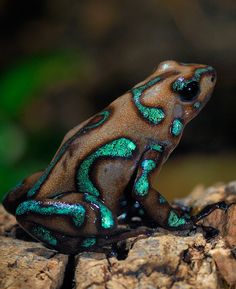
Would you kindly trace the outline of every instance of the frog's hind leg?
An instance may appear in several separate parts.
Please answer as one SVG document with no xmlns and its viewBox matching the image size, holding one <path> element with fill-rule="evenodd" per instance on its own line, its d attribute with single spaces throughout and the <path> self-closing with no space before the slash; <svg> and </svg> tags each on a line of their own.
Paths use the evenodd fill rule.
<svg viewBox="0 0 236 289">
<path fill-rule="evenodd" d="M 110 236 L 111 233 L 116 230 L 116 222 L 111 211 L 97 198 L 90 195 L 72 192 L 56 194 L 50 199 L 38 200 L 28 200 L 21 203 L 16 210 L 16 216 L 17 220 L 23 228 L 35 238 L 47 244 L 47 245 L 67 254 L 77 252 L 96 245 L 96 236 L 100 235 L 105 236 Z"/>
<path fill-rule="evenodd" d="M 32 187 L 42 174 L 43 172 L 41 171 L 36 173 L 35 173 L 27 178 L 20 182 L 6 194 L 2 202 L 3 205 L 6 210 L 10 213 L 14 215 L 15 215 L 16 208 L 17 208 L 19 204 L 27 199 L 27 193 L 31 187 Z"/>
</svg>

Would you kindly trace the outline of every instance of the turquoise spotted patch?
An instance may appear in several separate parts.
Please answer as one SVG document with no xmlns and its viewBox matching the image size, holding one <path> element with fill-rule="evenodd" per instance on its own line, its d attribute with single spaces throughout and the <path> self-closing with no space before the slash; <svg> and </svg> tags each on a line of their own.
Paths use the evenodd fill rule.
<svg viewBox="0 0 236 289">
<path fill-rule="evenodd" d="M 83 247 L 88 248 L 94 246 L 96 243 L 96 238 L 95 237 L 92 237 L 84 239 L 81 245 Z"/>
<path fill-rule="evenodd" d="M 160 195 L 159 198 L 159 203 L 161 204 L 165 204 L 167 202 L 165 198 L 164 197 Z"/>
<path fill-rule="evenodd" d="M 199 68 L 195 70 L 194 76 L 194 80 L 199 81 L 202 75 L 209 72 L 213 72 L 215 71 L 213 67 L 209 66 L 201 68 Z"/>
<path fill-rule="evenodd" d="M 175 119 L 172 124 L 171 129 L 171 134 L 174 136 L 178 136 L 182 133 L 184 126 L 181 120 L 179 119 Z"/>
<path fill-rule="evenodd" d="M 199 109 L 201 107 L 201 103 L 199 102 L 195 102 L 193 105 L 194 109 Z"/>
<path fill-rule="evenodd" d="M 151 87 L 162 80 L 161 77 L 157 77 L 149 81 L 145 84 L 138 87 L 134 88 L 131 90 L 133 95 L 134 102 L 137 108 L 143 117 L 152 124 L 155 125 L 159 124 L 165 117 L 165 114 L 162 108 L 156 107 L 150 107 L 146 106 L 141 103 L 141 97 L 143 93 L 146 89 Z"/>
<path fill-rule="evenodd" d="M 57 241 L 52 234 L 51 231 L 42 226 L 38 225 L 32 228 L 32 234 L 37 238 L 44 242 L 49 244 L 53 246 L 55 246 L 57 245 Z"/>
<path fill-rule="evenodd" d="M 22 203 L 18 206 L 16 211 L 16 215 L 22 215 L 30 213 L 43 215 L 47 216 L 56 215 L 66 216 L 64 215 L 70 216 L 72 217 L 74 224 L 78 227 L 80 227 L 84 222 L 86 210 L 85 209 L 82 205 L 78 204 L 70 204 L 59 202 L 55 202 L 47 203 L 47 205 L 43 204 L 41 203 L 43 202 L 33 200 L 29 200 Z"/>
<path fill-rule="evenodd" d="M 87 194 L 85 194 L 85 200 L 92 203 L 93 204 L 95 204 L 99 209 L 101 217 L 101 226 L 105 229 L 111 229 L 114 225 L 115 224 L 112 212 L 101 202 L 94 196 Z"/>
<path fill-rule="evenodd" d="M 170 211 L 168 219 L 168 225 L 172 227 L 178 227 L 185 224 L 186 223 L 186 219 L 183 217 L 178 217 L 178 216 L 174 211 Z"/>
<path fill-rule="evenodd" d="M 111 157 L 128 158 L 132 156 L 136 148 L 136 144 L 128 138 L 123 137 L 118 139 L 113 140 L 99 148 L 94 152 L 89 155 L 83 160 L 78 169 L 77 174 L 77 187 L 78 191 L 83 192 L 88 192 L 95 196 L 99 196 L 99 192 L 90 179 L 89 175 L 93 164 L 98 158 L 103 157 Z"/>
<path fill-rule="evenodd" d="M 194 80 L 190 79 L 192 80 L 185 80 L 181 78 L 182 79 L 178 79 L 173 83 L 172 87 L 175 92 L 178 92 L 183 90 L 185 86 L 186 86 Z"/>
<path fill-rule="evenodd" d="M 156 167 L 156 163 L 152 160 L 146 159 L 148 160 L 144 160 L 141 165 L 142 167 L 142 173 L 141 175 L 135 183 L 134 187 L 136 195 L 144 197 L 148 194 L 149 186 L 150 186 L 148 177 L 150 172 Z"/>
<path fill-rule="evenodd" d="M 150 147 L 150 149 L 158 152 L 163 152 L 163 150 L 164 150 L 162 145 L 156 144 L 152 144 L 148 147 Z"/>
<path fill-rule="evenodd" d="M 81 135 L 92 129 L 94 129 L 101 125 L 109 119 L 110 113 L 108 109 L 97 114 L 95 117 L 101 117 L 98 121 L 98 122 L 90 124 L 88 122 L 88 125 L 84 127 L 80 130 L 73 136 L 67 141 L 64 143 L 55 157 L 51 162 L 44 172 L 32 188 L 28 191 L 27 196 L 29 198 L 33 197 L 39 190 L 42 185 L 48 177 L 51 172 L 55 166 L 67 150 L 73 141 Z"/>
</svg>

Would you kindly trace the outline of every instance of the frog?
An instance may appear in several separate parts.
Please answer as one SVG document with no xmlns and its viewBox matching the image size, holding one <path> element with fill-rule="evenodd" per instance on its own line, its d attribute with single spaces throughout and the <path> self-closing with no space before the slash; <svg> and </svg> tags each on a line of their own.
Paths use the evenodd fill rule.
<svg viewBox="0 0 236 289">
<path fill-rule="evenodd" d="M 212 66 L 190 63 L 183 63 L 172 60 L 168 60 L 160 63 L 151 75 L 118 98 L 101 111 L 75 127 L 67 133 L 51 161 L 45 170 L 37 172 L 26 178 L 8 193 L 3 201 L 3 205 L 7 211 L 15 216 L 20 226 L 35 239 L 49 247 L 65 254 L 75 254 L 79 252 L 92 250 L 141 233 L 142 230 L 134 230 L 120 226 L 119 218 L 129 207 L 122 207 L 121 202 L 125 195 L 139 204 L 139 208 L 144 210 L 146 215 L 158 226 L 170 231 L 181 231 L 196 228 L 196 222 L 201 218 L 220 206 L 219 204 L 214 204 L 198 216 L 191 216 L 186 211 L 182 211 L 170 204 L 167 200 L 154 186 L 154 179 L 169 156 L 179 143 L 185 127 L 192 119 L 196 117 L 211 97 L 216 81 L 216 71 Z"/>
</svg>

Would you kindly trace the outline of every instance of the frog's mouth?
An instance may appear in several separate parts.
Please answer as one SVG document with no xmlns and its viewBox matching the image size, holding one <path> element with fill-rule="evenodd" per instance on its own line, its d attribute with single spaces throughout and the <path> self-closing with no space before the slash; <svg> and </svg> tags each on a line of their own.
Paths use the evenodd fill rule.
<svg viewBox="0 0 236 289">
<path fill-rule="evenodd" d="M 206 96 L 203 100 L 196 100 L 193 105 L 194 106 L 192 106 L 194 110 L 195 110 L 197 114 L 200 112 L 210 99 L 212 95 L 213 91 L 213 87 L 211 90 Z"/>
</svg>

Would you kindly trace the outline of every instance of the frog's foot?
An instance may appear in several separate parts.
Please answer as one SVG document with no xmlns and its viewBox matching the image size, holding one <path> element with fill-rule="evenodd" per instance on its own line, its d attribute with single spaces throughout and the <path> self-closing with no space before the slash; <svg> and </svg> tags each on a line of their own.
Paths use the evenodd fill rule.
<svg viewBox="0 0 236 289">
<path fill-rule="evenodd" d="M 223 200 L 222 202 L 220 202 L 208 205 L 200 211 L 197 215 L 193 216 L 191 216 L 187 213 L 183 213 L 183 215 L 179 217 L 174 211 L 170 213 L 169 221 L 172 225 L 173 229 L 175 226 L 176 230 L 195 230 L 199 227 L 203 230 L 206 236 L 214 235 L 218 235 L 218 230 L 211 227 L 207 227 L 200 225 L 196 223 L 201 220 L 207 216 L 212 212 L 217 209 L 221 209 L 222 210 L 227 211 L 230 205 L 226 204 Z"/>
<path fill-rule="evenodd" d="M 141 235 L 149 236 L 155 232 L 155 230 L 147 227 L 142 226 L 144 227 L 139 227 L 135 229 L 121 228 L 117 228 L 111 235 L 107 236 L 104 237 L 106 238 L 100 238 L 98 242 L 100 246 L 103 246 L 109 244 L 116 243 L 123 240 Z"/>
<path fill-rule="evenodd" d="M 231 205 L 227 204 L 223 201 L 221 202 L 220 202 L 208 205 L 201 210 L 198 214 L 192 217 L 192 221 L 195 223 L 196 223 L 207 216 L 212 212 L 217 209 L 221 209 L 222 210 L 227 211 L 230 206 Z"/>
<path fill-rule="evenodd" d="M 162 223 L 162 227 L 163 227 L 168 230 L 172 231 L 189 230 L 195 230 L 196 228 L 196 226 L 192 218 L 188 213 L 184 213 L 183 211 L 175 209 L 171 207 L 170 208 L 168 211 L 167 218 L 166 217 L 165 222 Z"/>
<path fill-rule="evenodd" d="M 215 237 L 219 234 L 219 230 L 213 227 L 209 226 L 204 226 L 200 224 L 197 224 L 197 222 L 203 219 L 209 215 L 212 212 L 217 209 L 220 209 L 226 212 L 231 205 L 232 204 L 227 204 L 223 201 L 221 202 L 220 202 L 208 205 L 204 208 L 196 215 L 191 217 L 192 222 L 195 224 L 195 228 L 200 228 L 202 231 L 204 236 L 207 240 L 211 239 Z"/>
</svg>

